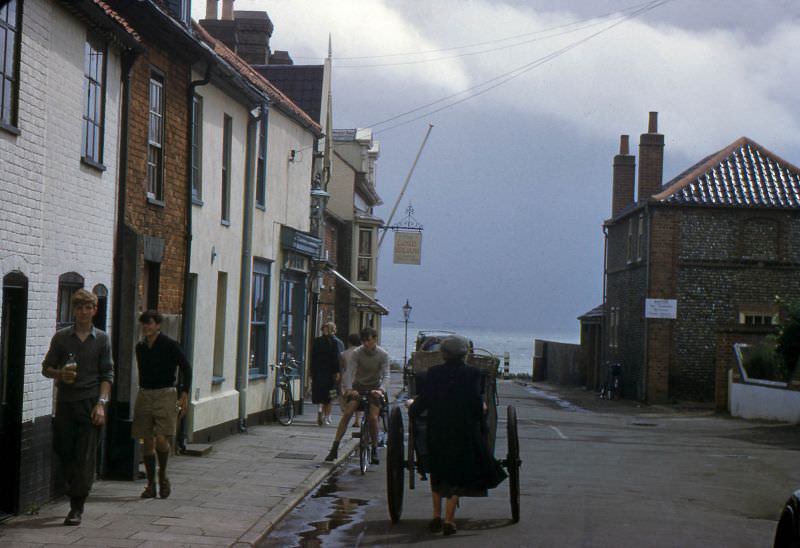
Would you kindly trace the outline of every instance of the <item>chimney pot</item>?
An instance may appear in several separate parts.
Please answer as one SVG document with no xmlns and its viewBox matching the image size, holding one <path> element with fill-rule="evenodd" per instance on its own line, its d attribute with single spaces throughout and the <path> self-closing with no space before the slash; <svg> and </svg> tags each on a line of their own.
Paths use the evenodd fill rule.
<svg viewBox="0 0 800 548">
<path fill-rule="evenodd" d="M 234 20 L 234 13 L 233 6 L 234 0 L 223 0 L 221 20 Z"/>
<path fill-rule="evenodd" d="M 619 155 L 629 155 L 629 135 L 620 135 L 620 144 Z"/>
<path fill-rule="evenodd" d="M 658 112 L 649 112 L 648 133 L 658 133 Z"/>
<path fill-rule="evenodd" d="M 216 20 L 218 11 L 218 0 L 206 0 L 206 14 L 205 19 L 212 20 Z"/>
</svg>

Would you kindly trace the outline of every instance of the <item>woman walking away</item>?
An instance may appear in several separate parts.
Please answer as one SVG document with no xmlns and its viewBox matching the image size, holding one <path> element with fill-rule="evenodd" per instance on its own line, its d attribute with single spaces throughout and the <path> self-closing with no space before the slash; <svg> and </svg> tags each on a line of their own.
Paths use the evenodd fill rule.
<svg viewBox="0 0 800 548">
<path fill-rule="evenodd" d="M 485 410 L 482 394 L 481 371 L 465 364 L 464 360 L 469 348 L 469 340 L 455 334 L 441 341 L 441 349 L 445 362 L 429 369 L 420 395 L 411 404 L 410 411 L 414 417 L 427 410 L 427 438 L 433 508 L 433 518 L 428 525 L 431 532 L 443 531 L 444 535 L 456 534 L 455 512 L 460 496 L 486 496 L 488 489 L 495 487 L 506 478 L 506 473 L 490 453 L 486 442 L 481 433 Z M 445 517 L 442 521 L 442 502 L 445 498 Z"/>
<path fill-rule="evenodd" d="M 317 419 L 317 425 L 330 424 L 331 402 L 331 392 L 335 390 L 336 384 L 339 380 L 340 354 L 341 342 L 335 337 L 336 327 L 334 322 L 326 322 L 322 328 L 322 335 L 314 340 L 311 357 L 312 403 L 319 405 Z"/>
</svg>

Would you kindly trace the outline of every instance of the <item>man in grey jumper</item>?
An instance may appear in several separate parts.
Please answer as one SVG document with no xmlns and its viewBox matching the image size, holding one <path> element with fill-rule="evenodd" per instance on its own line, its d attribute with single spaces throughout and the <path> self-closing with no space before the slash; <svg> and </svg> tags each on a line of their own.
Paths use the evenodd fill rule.
<svg viewBox="0 0 800 548">
<path fill-rule="evenodd" d="M 346 402 L 343 411 L 331 449 L 325 460 L 331 462 L 337 458 L 339 443 L 345 432 L 348 424 L 357 407 L 361 395 L 369 395 L 369 420 L 372 443 L 372 449 L 371 460 L 372 464 L 378 464 L 377 448 L 378 432 L 378 418 L 384 397 L 388 390 L 389 376 L 389 357 L 387 352 L 377 345 L 377 332 L 372 327 L 365 327 L 359 332 L 362 345 L 353 351 L 352 360 L 355 366 L 355 370 L 352 376 L 352 386 L 348 386 L 349 379 L 342 381 L 342 391 Z"/>
</svg>

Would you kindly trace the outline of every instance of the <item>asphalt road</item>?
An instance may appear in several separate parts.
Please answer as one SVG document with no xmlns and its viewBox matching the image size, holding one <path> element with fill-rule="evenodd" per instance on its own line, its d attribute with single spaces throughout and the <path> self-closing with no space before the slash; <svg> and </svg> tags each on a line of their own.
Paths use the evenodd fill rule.
<svg viewBox="0 0 800 548">
<path fill-rule="evenodd" d="M 361 476 L 353 457 L 329 481 L 290 514 L 269 537 L 263 546 L 386 546 L 409 545 L 587 547 L 739 547 L 770 546 L 782 503 L 800 483 L 800 429 L 793 426 L 733 419 L 702 409 L 640 407 L 631 402 L 598 400 L 594 395 L 567 390 L 560 393 L 501 381 L 499 391 L 501 397 L 496 456 L 505 457 L 505 406 L 512 403 L 517 409 L 522 458 L 521 495 L 522 520 L 512 525 L 507 481 L 484 498 L 464 498 L 457 514 L 458 533 L 448 538 L 426 532 L 430 514 L 429 486 L 418 481 L 415 490 L 405 489 L 402 520 L 392 526 L 386 505 L 385 450 L 381 464 Z"/>
</svg>

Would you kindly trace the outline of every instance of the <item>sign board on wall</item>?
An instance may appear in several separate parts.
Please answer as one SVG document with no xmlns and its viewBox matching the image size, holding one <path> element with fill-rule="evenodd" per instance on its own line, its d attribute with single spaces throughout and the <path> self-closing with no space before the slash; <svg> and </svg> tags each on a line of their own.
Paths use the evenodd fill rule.
<svg viewBox="0 0 800 548">
<path fill-rule="evenodd" d="M 404 264 L 421 265 L 421 241 L 422 233 L 418 231 L 396 231 L 394 235 L 394 264 Z"/>
<path fill-rule="evenodd" d="M 645 304 L 645 318 L 662 319 L 676 319 L 677 315 L 677 299 L 655 299 L 647 298 Z"/>
</svg>

